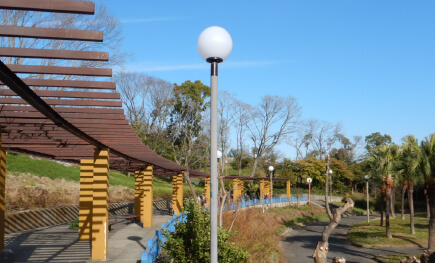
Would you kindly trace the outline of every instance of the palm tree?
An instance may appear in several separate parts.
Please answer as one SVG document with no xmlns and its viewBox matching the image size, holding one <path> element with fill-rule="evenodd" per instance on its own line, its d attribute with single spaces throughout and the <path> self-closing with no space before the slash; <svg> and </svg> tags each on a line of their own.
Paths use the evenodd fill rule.
<svg viewBox="0 0 435 263">
<path fill-rule="evenodd" d="M 414 220 L 414 209 L 413 196 L 414 186 L 421 181 L 422 177 L 419 167 L 420 161 L 420 150 L 419 145 L 417 140 L 412 134 L 403 138 L 403 142 L 402 149 L 400 153 L 399 160 L 397 167 L 398 174 L 400 174 L 403 180 L 407 184 L 409 204 L 410 214 L 410 219 L 411 233 L 415 235 Z"/>
<path fill-rule="evenodd" d="M 392 238 L 389 219 L 391 207 L 392 197 L 393 182 L 391 174 L 394 170 L 394 166 L 397 161 L 400 152 L 400 148 L 394 144 L 389 145 L 382 145 L 370 152 L 369 161 L 373 170 L 372 172 L 380 177 L 385 180 L 386 186 L 386 215 L 385 219 L 386 227 L 386 233 L 388 238 Z"/>
<path fill-rule="evenodd" d="M 422 157 L 421 162 L 423 175 L 424 175 L 427 188 L 427 192 L 429 199 L 430 212 L 429 227 L 429 232 L 428 249 L 433 252 L 435 248 L 435 237 L 434 233 L 435 227 L 435 133 L 434 133 L 421 142 L 421 149 Z"/>
</svg>

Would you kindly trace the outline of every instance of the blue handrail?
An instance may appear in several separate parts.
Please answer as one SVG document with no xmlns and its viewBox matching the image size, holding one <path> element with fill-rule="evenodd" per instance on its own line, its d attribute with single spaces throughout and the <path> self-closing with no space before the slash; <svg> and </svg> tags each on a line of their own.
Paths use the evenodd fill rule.
<svg viewBox="0 0 435 263">
<path fill-rule="evenodd" d="M 172 219 L 168 219 L 167 223 L 161 225 L 161 230 L 156 230 L 156 234 L 154 238 L 147 240 L 147 247 L 145 252 L 141 256 L 141 263 L 153 263 L 157 258 L 160 255 L 161 245 L 166 242 L 166 238 L 161 231 L 166 228 L 171 233 L 175 231 L 177 223 L 186 221 L 186 215 L 181 214 L 178 216 L 173 215 Z M 246 201 L 244 200 L 239 203 L 239 208 L 243 208 L 261 205 L 261 199 L 252 199 Z M 297 202 L 297 197 L 291 196 L 290 198 L 286 197 L 278 197 L 280 198 L 273 197 L 273 203 Z M 235 210 L 237 207 L 236 203 L 225 204 L 223 211 Z M 307 196 L 299 196 L 299 201 L 307 201 Z M 263 199 L 264 204 L 270 204 L 270 198 L 265 198 L 267 199 Z"/>
<path fill-rule="evenodd" d="M 186 220 L 186 215 L 182 214 L 178 216 L 174 215 L 170 220 L 169 218 L 167 223 L 161 225 L 161 230 L 157 230 L 156 229 L 156 234 L 154 238 L 150 239 L 147 240 L 147 246 L 146 250 L 141 256 L 141 262 L 144 263 L 150 263 L 155 262 L 155 261 L 160 254 L 161 249 L 160 245 L 165 243 L 167 238 L 163 235 L 162 231 L 163 229 L 167 229 L 171 233 L 175 231 L 177 223 L 180 222 L 185 222 Z"/>
</svg>

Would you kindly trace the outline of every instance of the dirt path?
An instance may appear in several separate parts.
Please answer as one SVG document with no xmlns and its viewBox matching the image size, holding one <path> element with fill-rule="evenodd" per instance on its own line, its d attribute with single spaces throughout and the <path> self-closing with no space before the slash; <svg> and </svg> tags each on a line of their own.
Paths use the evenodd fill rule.
<svg viewBox="0 0 435 263">
<path fill-rule="evenodd" d="M 332 258 L 335 256 L 340 256 L 346 258 L 346 263 L 371 263 L 376 262 L 372 259 L 377 255 L 398 254 L 421 254 L 424 248 L 392 248 L 388 247 L 375 249 L 358 247 L 354 246 L 347 240 L 346 236 L 349 228 L 355 224 L 366 220 L 366 216 L 354 216 L 342 218 L 339 226 L 334 230 L 329 239 L 329 245 L 328 262 L 332 262 Z M 293 231 L 287 234 L 286 238 L 280 243 L 285 253 L 285 257 L 292 263 L 314 263 L 312 256 L 318 242 L 321 241 L 321 235 L 328 222 L 319 222 Z"/>
</svg>

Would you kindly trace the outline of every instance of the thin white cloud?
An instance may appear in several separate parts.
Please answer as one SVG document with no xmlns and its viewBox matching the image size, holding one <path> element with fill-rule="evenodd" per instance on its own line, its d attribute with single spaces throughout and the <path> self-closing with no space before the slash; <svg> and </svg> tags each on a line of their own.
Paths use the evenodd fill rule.
<svg viewBox="0 0 435 263">
<path fill-rule="evenodd" d="M 115 69 L 115 71 L 141 72 L 164 71 L 173 71 L 191 69 L 203 69 L 211 67 L 207 63 L 203 63 L 195 64 L 173 65 L 153 65 L 149 63 L 134 63 L 126 65 L 123 69 Z M 286 62 L 284 61 L 241 61 L 237 62 L 226 62 L 224 67 L 233 68 L 237 68 L 256 67 L 270 65 L 281 64 Z"/>
<path fill-rule="evenodd" d="M 165 21 L 174 21 L 184 19 L 183 17 L 173 16 L 175 17 L 161 17 L 143 18 L 139 18 L 125 19 L 121 19 L 121 23 L 125 24 L 142 23 L 156 22 Z"/>
</svg>

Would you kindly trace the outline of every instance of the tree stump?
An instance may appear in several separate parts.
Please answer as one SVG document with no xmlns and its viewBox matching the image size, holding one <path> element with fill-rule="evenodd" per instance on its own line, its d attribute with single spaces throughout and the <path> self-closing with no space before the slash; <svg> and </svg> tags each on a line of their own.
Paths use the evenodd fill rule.
<svg viewBox="0 0 435 263">
<path fill-rule="evenodd" d="M 346 263 L 346 262 L 345 258 L 341 257 L 334 257 L 332 263 Z"/>
</svg>

